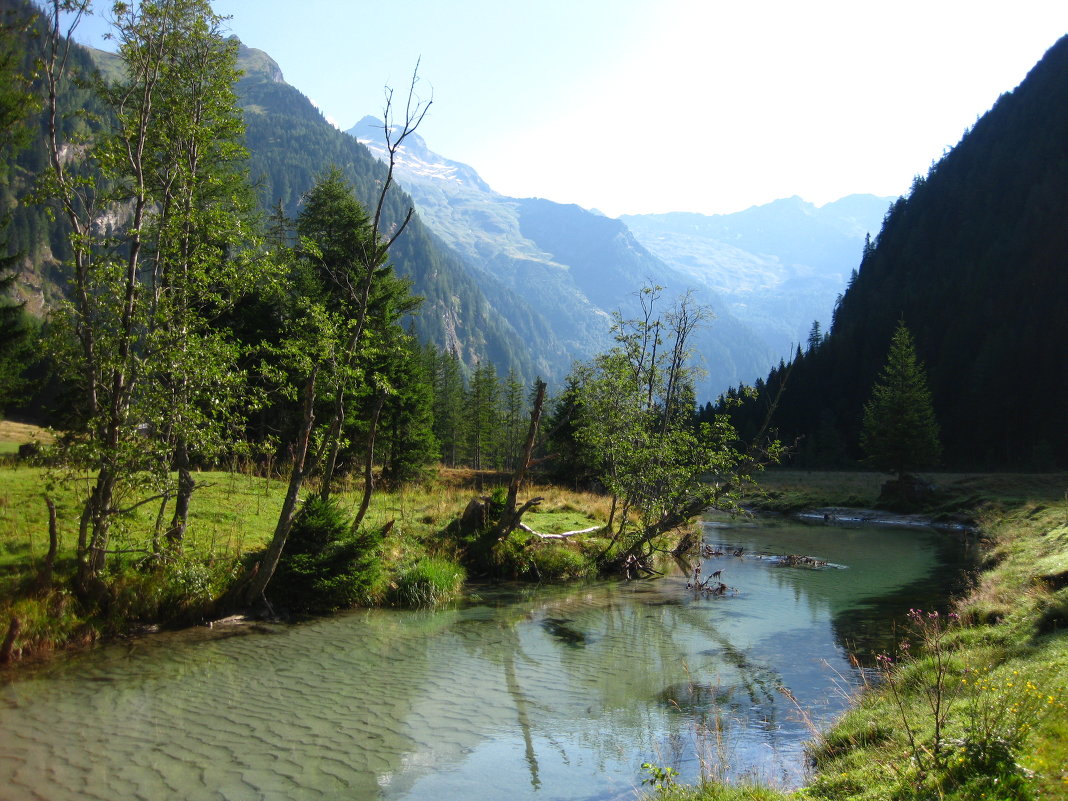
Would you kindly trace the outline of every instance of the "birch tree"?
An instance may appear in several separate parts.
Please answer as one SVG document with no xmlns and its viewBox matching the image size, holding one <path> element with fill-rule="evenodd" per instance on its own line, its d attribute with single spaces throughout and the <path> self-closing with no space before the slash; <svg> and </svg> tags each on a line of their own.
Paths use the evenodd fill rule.
<svg viewBox="0 0 1068 801">
<path fill-rule="evenodd" d="M 73 256 L 70 298 L 53 313 L 57 361 L 78 388 L 82 435 L 70 454 L 91 478 L 79 525 L 77 585 L 84 594 L 97 595 L 105 590 L 99 579 L 109 553 L 114 525 L 141 504 L 178 498 L 169 530 L 171 542 L 180 543 L 193 487 L 189 466 L 192 451 L 209 452 L 218 445 L 220 413 L 236 395 L 231 367 L 237 351 L 210 324 L 255 273 L 235 255 L 251 240 L 250 201 L 243 173 L 242 124 L 231 85 L 236 78 L 236 46 L 223 38 L 220 19 L 205 0 L 162 0 L 137 4 L 115 3 L 112 13 L 123 77 L 98 89 L 108 113 L 103 125 L 85 142 L 60 141 L 62 84 L 72 79 L 67 69 L 72 28 L 63 31 L 61 20 L 79 21 L 89 3 L 54 0 L 50 7 L 48 55 L 44 66 L 48 95 L 51 170 L 41 188 L 69 223 Z M 168 484 L 172 461 L 180 468 L 177 489 Z"/>
</svg>

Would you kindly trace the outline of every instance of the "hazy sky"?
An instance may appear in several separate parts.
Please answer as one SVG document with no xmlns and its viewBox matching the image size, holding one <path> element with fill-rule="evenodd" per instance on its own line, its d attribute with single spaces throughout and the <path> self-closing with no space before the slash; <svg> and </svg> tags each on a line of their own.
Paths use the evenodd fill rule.
<svg viewBox="0 0 1068 801">
<path fill-rule="evenodd" d="M 319 0 L 215 0 L 215 11 L 232 17 L 228 26 L 248 45 L 267 51 L 280 65 L 288 82 L 315 101 L 328 117 L 345 130 L 366 114 L 381 115 L 385 84 L 404 96 L 416 59 L 421 59 L 419 93 L 434 103 L 420 131 L 433 151 L 473 166 L 495 190 L 515 197 L 539 196 L 613 214 L 676 211 L 724 213 L 796 194 L 819 205 L 851 193 L 901 194 L 1004 92 L 1012 89 L 1068 27 L 1066 0 L 809 0 L 391 0 L 387 2 Z M 85 29 L 86 38 L 100 29 L 98 20 Z"/>
</svg>

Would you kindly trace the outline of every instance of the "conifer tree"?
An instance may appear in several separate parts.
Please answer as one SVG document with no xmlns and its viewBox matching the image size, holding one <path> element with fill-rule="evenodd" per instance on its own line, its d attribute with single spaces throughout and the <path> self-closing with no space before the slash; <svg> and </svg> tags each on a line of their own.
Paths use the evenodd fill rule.
<svg viewBox="0 0 1068 801">
<path fill-rule="evenodd" d="M 871 399 L 865 404 L 861 443 L 870 463 L 881 470 L 897 474 L 899 479 L 911 470 L 934 465 L 941 455 L 938 427 L 923 366 L 918 362 L 910 333 L 902 320 L 893 335 L 887 361 L 873 390 Z"/>
<path fill-rule="evenodd" d="M 525 417 L 524 387 L 513 367 L 505 379 L 501 396 L 501 420 L 502 428 L 500 440 L 504 469 L 514 470 L 517 465 L 526 432 Z"/>
<path fill-rule="evenodd" d="M 427 363 L 420 357 L 418 344 L 413 332 L 409 330 L 397 343 L 396 354 L 391 358 L 383 371 L 393 390 L 386 398 L 382 412 L 383 479 L 394 485 L 419 478 L 429 464 L 439 457 L 439 447 L 433 432 L 433 386 Z"/>
<path fill-rule="evenodd" d="M 499 466 L 494 458 L 497 450 L 496 446 L 500 431 L 499 415 L 500 387 L 495 367 L 489 362 L 482 362 L 476 368 L 466 395 L 467 437 L 467 454 L 469 462 L 476 470 L 486 469 Z"/>
<path fill-rule="evenodd" d="M 456 466 L 460 461 L 464 438 L 464 382 L 461 364 L 455 353 L 451 351 L 438 352 L 428 344 L 429 353 L 426 358 L 433 368 L 433 433 L 440 445 L 441 460 L 448 466 Z"/>
<path fill-rule="evenodd" d="M 807 352 L 812 353 L 819 347 L 823 340 L 820 325 L 818 320 L 814 320 L 808 336 L 807 347 Z"/>
</svg>

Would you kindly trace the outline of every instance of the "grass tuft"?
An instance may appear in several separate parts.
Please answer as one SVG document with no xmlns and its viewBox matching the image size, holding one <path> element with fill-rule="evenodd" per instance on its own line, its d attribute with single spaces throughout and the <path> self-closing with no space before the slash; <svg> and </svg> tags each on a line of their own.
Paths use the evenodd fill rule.
<svg viewBox="0 0 1068 801">
<path fill-rule="evenodd" d="M 466 570 L 457 562 L 439 557 L 423 557 L 408 568 L 401 571 L 388 595 L 388 601 L 393 605 L 418 608 L 435 606 L 454 600 L 459 596 L 466 578 Z"/>
</svg>

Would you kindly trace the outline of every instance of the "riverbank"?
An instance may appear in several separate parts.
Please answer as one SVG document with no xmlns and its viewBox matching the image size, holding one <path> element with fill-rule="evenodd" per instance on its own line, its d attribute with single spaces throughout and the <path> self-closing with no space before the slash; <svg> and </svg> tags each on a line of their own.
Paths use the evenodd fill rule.
<svg viewBox="0 0 1068 801">
<path fill-rule="evenodd" d="M 938 476 L 939 502 L 927 512 L 934 517 L 949 515 L 976 525 L 983 538 L 984 564 L 969 595 L 958 600 L 950 616 L 923 609 L 901 617 L 898 648 L 870 668 L 871 681 L 853 709 L 828 731 L 815 733 L 811 748 L 815 769 L 808 786 L 792 794 L 765 787 L 708 785 L 692 788 L 669 786 L 656 795 L 678 801 L 780 801 L 784 799 L 819 799 L 827 801 L 909 801 L 932 798 L 960 801 L 1055 799 L 1068 796 L 1068 475 L 1007 475 Z M 770 471 L 764 484 L 769 494 L 764 507 L 784 511 L 824 506 L 869 506 L 878 492 L 879 475 Z"/>
<path fill-rule="evenodd" d="M 969 559 L 960 543 L 945 549 L 930 532 L 813 526 L 782 519 L 736 520 L 702 526 L 706 542 L 730 547 L 702 559 L 704 576 L 719 571 L 730 589 L 722 596 L 693 590 L 690 571 L 679 569 L 653 580 L 603 579 L 552 584 L 472 582 L 458 602 L 433 609 L 361 609 L 284 625 L 260 621 L 215 633 L 200 627 L 141 638 L 55 661 L 32 680 L 0 685 L 0 730 L 24 732 L 21 749 L 0 762 L 0 786 L 9 787 L 4 798 L 190 798 L 378 798 L 417 801 L 429 794 L 442 801 L 636 798 L 645 761 L 676 766 L 687 783 L 697 781 L 705 768 L 736 779 L 747 774 L 804 781 L 807 728 L 778 687 L 789 686 L 812 719 L 827 724 L 848 707 L 840 681 L 859 684 L 859 672 L 847 659 L 840 642 L 875 642 L 890 622 L 887 611 L 918 597 L 943 598 L 938 587 Z M 801 544 L 846 570 L 788 563 L 773 556 L 799 553 Z"/>
<path fill-rule="evenodd" d="M 69 589 L 75 564 L 80 490 L 89 486 L 86 478 L 60 481 L 56 472 L 9 456 L 0 461 L 0 635 L 9 670 L 66 651 L 163 628 L 197 625 L 209 621 L 211 604 L 251 563 L 270 540 L 286 488 L 283 478 L 246 470 L 201 472 L 182 549 L 159 560 L 150 550 L 159 505 L 143 505 L 121 519 L 112 547 L 123 552 L 112 557 L 107 578 L 114 595 L 103 608 L 84 610 Z M 387 533 L 377 547 L 376 575 L 362 605 L 423 606 L 447 600 L 461 591 L 466 543 L 450 527 L 470 500 L 508 482 L 508 476 L 482 472 L 440 469 L 429 474 L 424 482 L 376 492 L 364 525 Z M 585 558 L 583 547 L 599 551 L 605 544 L 595 536 L 563 540 L 547 539 L 528 542 L 526 533 L 518 532 L 502 557 L 515 562 L 500 565 L 500 570 L 531 571 L 548 581 L 586 576 L 594 560 Z M 541 505 L 523 518 L 527 524 L 542 535 L 591 528 L 607 518 L 607 501 L 599 496 L 540 487 Z M 360 503 L 361 485 L 352 480 L 333 494 L 343 513 L 353 512 Z M 56 550 L 50 559 L 49 498 L 56 510 Z M 286 598 L 279 600 L 267 593 L 279 615 L 292 611 Z"/>
</svg>

